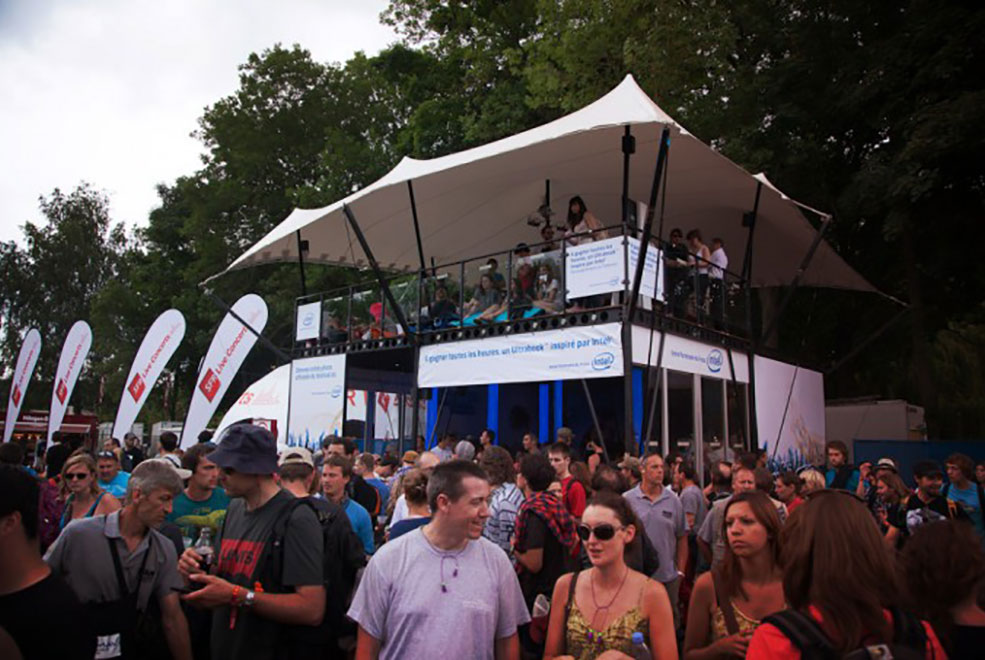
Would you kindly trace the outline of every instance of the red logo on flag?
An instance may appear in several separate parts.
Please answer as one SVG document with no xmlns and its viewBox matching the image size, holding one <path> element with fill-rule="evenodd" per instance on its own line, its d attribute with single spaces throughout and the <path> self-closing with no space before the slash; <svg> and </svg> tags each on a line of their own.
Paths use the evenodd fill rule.
<svg viewBox="0 0 985 660">
<path fill-rule="evenodd" d="M 17 406 L 20 404 L 21 394 L 19 387 L 15 384 L 13 388 L 12 395 L 12 399 L 15 406 Z"/>
<path fill-rule="evenodd" d="M 138 402 L 146 387 L 145 382 L 139 373 L 137 373 L 129 385 L 128 390 L 131 394 L 134 400 Z"/>
<path fill-rule="evenodd" d="M 213 371 L 208 368 L 199 385 L 199 388 L 211 404 L 220 387 L 221 383 Z"/>
<path fill-rule="evenodd" d="M 56 396 L 58 400 L 61 404 L 65 403 L 68 392 L 67 388 L 63 379 L 60 379 L 56 388 Z"/>
</svg>

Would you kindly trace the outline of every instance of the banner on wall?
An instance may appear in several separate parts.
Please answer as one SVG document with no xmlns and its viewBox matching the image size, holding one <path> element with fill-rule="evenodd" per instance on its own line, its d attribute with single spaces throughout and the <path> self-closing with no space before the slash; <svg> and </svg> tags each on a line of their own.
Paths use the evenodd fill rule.
<svg viewBox="0 0 985 660">
<path fill-rule="evenodd" d="M 341 435 L 345 397 L 345 355 L 327 355 L 294 360 L 291 365 L 291 376 L 287 442 L 287 446 L 303 446 L 313 449 L 318 448 L 322 439 L 329 435 Z"/>
<path fill-rule="evenodd" d="M 275 437 L 279 448 L 286 447 L 287 417 L 291 370 L 291 364 L 280 366 L 250 385 L 224 415 L 217 427 L 216 439 L 219 438 L 224 430 L 240 421 L 256 424 L 268 429 Z"/>
<path fill-rule="evenodd" d="M 79 320 L 71 327 L 64 342 L 54 380 L 49 416 L 47 436 L 48 446 L 51 445 L 53 433 L 61 427 L 70 398 L 82 369 L 92 343 L 92 332 L 90 327 L 85 321 Z"/>
<path fill-rule="evenodd" d="M 820 465 L 824 463 L 825 425 L 825 408 L 823 375 L 819 372 L 762 357 L 757 355 L 754 359 L 755 379 L 755 402 L 757 425 L 760 446 L 766 449 L 771 463 L 779 467 L 794 468 L 804 464 Z"/>
<path fill-rule="evenodd" d="M 418 387 L 440 387 L 612 377 L 623 376 L 621 326 L 617 322 L 541 332 L 501 336 L 443 344 L 429 345 L 421 348 L 418 377 Z"/>
<path fill-rule="evenodd" d="M 635 238 L 628 238 L 628 247 L 624 245 L 622 236 L 571 247 L 566 250 L 565 283 L 569 298 L 578 298 L 624 290 L 624 281 L 634 278 L 641 243 Z M 647 251 L 640 292 L 641 296 L 663 300 L 663 265 L 660 251 L 652 245 Z M 629 255 L 628 269 L 626 262 L 627 251 Z"/>
<path fill-rule="evenodd" d="M 181 436 L 180 447 L 186 448 L 196 443 L 198 434 L 205 429 L 213 416 L 231 382 L 257 340 L 257 335 L 235 317 L 242 319 L 257 332 L 262 332 L 267 322 L 268 312 L 264 299 L 255 294 L 247 294 L 237 300 L 218 327 L 199 370 L 198 381 L 193 390 Z"/>
<path fill-rule="evenodd" d="M 169 309 L 160 315 L 149 328 L 135 356 L 124 387 L 113 428 L 112 437 L 121 441 L 125 433 L 129 432 L 149 394 L 164 368 L 182 341 L 186 327 L 185 320 L 181 312 L 175 309 Z"/>
<path fill-rule="evenodd" d="M 39 356 L 42 343 L 39 331 L 32 327 L 25 335 L 11 379 L 11 388 L 9 393 L 4 430 L 3 443 L 8 442 L 12 436 L 14 428 Z"/>
<path fill-rule="evenodd" d="M 663 358 L 660 362 L 662 368 L 717 379 L 732 380 L 732 376 L 727 349 L 720 345 L 706 343 L 680 336 L 668 334 L 665 339 L 663 349 Z M 648 358 L 652 367 L 658 363 L 658 352 L 660 348 L 660 332 L 651 333 L 644 328 L 635 325 L 632 329 L 632 348 L 634 364 L 645 365 Z M 741 383 L 748 383 L 748 359 L 744 351 L 732 350 L 732 363 L 735 369 L 735 380 Z"/>
</svg>

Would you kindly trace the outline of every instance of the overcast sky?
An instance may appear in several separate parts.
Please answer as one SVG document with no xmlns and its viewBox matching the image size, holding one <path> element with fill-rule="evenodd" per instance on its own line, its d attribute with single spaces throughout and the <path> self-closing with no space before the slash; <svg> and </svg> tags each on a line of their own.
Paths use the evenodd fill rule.
<svg viewBox="0 0 985 660">
<path fill-rule="evenodd" d="M 143 225 L 157 202 L 155 185 L 195 171 L 200 165 L 201 144 L 190 136 L 205 107 L 238 89 L 238 67 L 250 55 L 280 42 L 286 46 L 296 43 L 309 50 L 318 62 L 343 62 L 359 49 L 372 55 L 398 39 L 389 27 L 381 25 L 378 16 L 388 3 L 381 0 L 0 0 L 0 227 L 0 240 L 20 239 L 23 222 L 42 223 L 37 200 L 57 187 L 69 192 L 83 180 L 110 194 L 112 220 Z"/>
</svg>

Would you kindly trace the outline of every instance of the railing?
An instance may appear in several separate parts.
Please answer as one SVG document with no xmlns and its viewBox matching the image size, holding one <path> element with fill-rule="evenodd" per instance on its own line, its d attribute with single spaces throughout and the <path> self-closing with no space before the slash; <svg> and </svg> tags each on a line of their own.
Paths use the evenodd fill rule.
<svg viewBox="0 0 985 660">
<path fill-rule="evenodd" d="M 635 273 L 640 230 L 633 228 L 624 233 L 622 224 L 577 234 L 569 232 L 557 238 L 428 268 L 424 272 L 396 275 L 386 281 L 409 326 L 401 329 L 377 281 L 298 299 L 298 305 L 318 301 L 321 313 L 318 339 L 301 342 L 306 347 L 404 337 L 408 333 L 429 333 L 618 307 L 628 298 Z M 680 325 L 681 331 L 745 336 L 747 290 L 741 276 L 715 263 L 722 255 L 711 255 L 711 260 L 691 252 L 684 240 L 665 241 L 661 252 L 652 238 L 641 288 L 641 308 L 659 316 L 662 325 Z"/>
</svg>

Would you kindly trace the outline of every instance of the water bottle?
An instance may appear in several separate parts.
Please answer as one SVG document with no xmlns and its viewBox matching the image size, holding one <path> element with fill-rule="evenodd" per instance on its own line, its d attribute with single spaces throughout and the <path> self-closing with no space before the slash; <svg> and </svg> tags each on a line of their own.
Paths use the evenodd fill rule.
<svg viewBox="0 0 985 660">
<path fill-rule="evenodd" d="M 631 637 L 632 647 L 632 657 L 636 660 L 652 660 L 652 655 L 650 650 L 644 640 L 643 632 L 634 632 Z"/>
<path fill-rule="evenodd" d="M 203 527 L 198 538 L 193 547 L 196 553 L 201 557 L 200 566 L 205 573 L 208 573 L 214 556 L 214 551 L 212 535 L 212 531 L 210 527 Z"/>
</svg>

